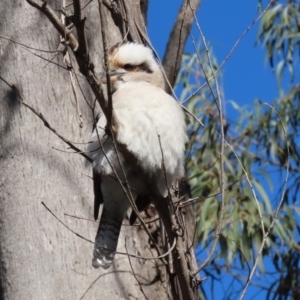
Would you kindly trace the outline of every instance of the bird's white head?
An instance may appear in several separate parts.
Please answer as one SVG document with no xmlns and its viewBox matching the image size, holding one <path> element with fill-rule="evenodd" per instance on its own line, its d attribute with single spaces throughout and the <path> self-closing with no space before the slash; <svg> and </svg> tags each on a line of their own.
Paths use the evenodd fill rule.
<svg viewBox="0 0 300 300">
<path fill-rule="evenodd" d="M 164 89 L 164 78 L 159 66 L 153 56 L 151 49 L 141 44 L 127 42 L 129 43 L 118 43 L 111 48 L 108 53 L 109 67 L 113 89 L 113 91 L 117 90 L 123 84 L 127 82 L 138 81 L 145 81 L 151 84 L 159 87 Z M 106 77 L 103 77 L 102 82 L 106 84 Z"/>
</svg>

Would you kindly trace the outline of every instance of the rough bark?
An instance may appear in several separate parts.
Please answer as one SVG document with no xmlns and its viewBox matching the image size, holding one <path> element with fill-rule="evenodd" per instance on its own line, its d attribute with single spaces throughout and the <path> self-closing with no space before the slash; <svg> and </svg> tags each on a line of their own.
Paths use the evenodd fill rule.
<svg viewBox="0 0 300 300">
<path fill-rule="evenodd" d="M 85 149 L 94 118 L 92 108 L 96 97 L 104 112 L 105 108 L 97 80 L 97 72 L 101 71 L 105 49 L 124 39 L 139 42 L 146 42 L 147 38 L 144 30 L 148 1 L 133 0 L 103 1 L 100 23 L 98 3 L 94 0 L 81 12 L 82 1 L 74 0 L 74 14 L 68 6 L 61 16 L 61 2 L 53 1 L 27 0 L 35 9 L 24 1 L 17 6 L 7 0 L 0 4 L 1 28 L 1 56 L 0 89 L 1 96 L 0 109 L 0 219 L 0 261 L 1 299 L 111 299 L 166 299 L 169 291 L 166 273 L 160 260 L 129 259 L 123 255 L 117 254 L 113 267 L 107 271 L 95 270 L 91 267 L 92 243 L 98 224 L 86 220 L 69 217 L 65 213 L 92 219 L 92 180 L 87 175 L 91 172 L 81 155 L 73 152 L 78 148 Z M 170 240 L 176 240 L 173 257 L 175 272 L 169 278 L 177 276 L 171 285 L 178 291 L 172 294 L 174 299 L 195 299 L 189 272 L 194 268 L 187 260 L 187 237 L 182 238 L 173 230 L 178 224 L 168 211 L 163 219 Z M 118 251 L 148 257 L 157 256 L 156 251 L 142 227 L 129 227 L 123 226 Z M 55 130 L 69 141 L 79 142 L 71 150 L 55 135 Z M 43 206 L 42 201 L 60 219 L 78 235 L 72 233 Z M 36 115 L 21 102 L 24 101 L 42 115 Z M 64 28 L 64 21 L 74 23 L 75 28 Z M 175 43 L 177 35 L 172 32 L 169 44 Z M 31 48 L 55 51 L 59 49 L 58 53 L 37 51 Z M 104 44 L 100 28 L 107 32 Z M 183 48 L 177 43 L 180 61 Z M 16 41 L 29 45 L 31 49 L 19 45 Z M 156 205 L 159 212 L 161 205 Z M 54 130 L 50 131 L 49 124 Z"/>
<path fill-rule="evenodd" d="M 108 271 L 94 270 L 91 265 L 91 260 L 93 245 L 74 235 L 61 224 L 41 205 L 42 201 L 67 225 L 81 235 L 93 241 L 97 228 L 97 223 L 63 216 L 66 213 L 92 219 L 92 180 L 84 174 L 91 174 L 91 170 L 85 166 L 84 160 L 80 155 L 60 152 L 53 148 L 68 150 L 66 146 L 60 139 L 47 129 L 38 117 L 21 104 L 16 94 L 4 81 L 0 80 L 0 226 L 0 244 L 1 287 L 2 299 L 93 299 L 144 299 L 145 297 L 138 287 L 136 277 L 141 281 L 144 293 L 152 299 L 162 299 L 165 292 L 158 267 L 159 262 L 130 259 L 137 277 L 133 276 L 127 256 L 116 255 L 114 267 Z M 70 140 L 83 143 L 87 141 L 92 125 L 91 113 L 76 83 L 76 101 L 72 90 L 69 72 L 32 54 L 31 51 L 50 60 L 56 54 L 27 50 L 14 42 L 0 39 L 1 51 L 0 75 L 8 83 L 19 90 L 26 102 L 37 109 L 58 132 Z M 47 50 L 55 50 L 59 47 L 60 37 L 57 31 L 43 15 L 24 1 L 20 1 L 17 6 L 13 1 L 5 0 L 0 3 L 0 34 L 35 48 Z M 103 56 L 99 14 L 97 4 L 94 0 L 85 10 L 89 52 L 98 72 L 100 72 Z M 148 237 L 136 227 L 123 227 L 119 250 L 125 252 L 124 243 L 127 236 L 127 248 L 130 253 L 151 256 Z M 105 12 L 110 32 L 107 38 L 110 46 L 121 40 L 121 34 L 107 8 Z M 86 80 L 78 76 L 80 84 L 88 101 L 92 103 L 95 97 L 87 86 Z M 46 1 L 58 14 L 61 2 Z M 52 61 L 65 67 L 61 53 Z M 85 144 L 77 144 L 78 148 L 85 149 Z"/>
</svg>

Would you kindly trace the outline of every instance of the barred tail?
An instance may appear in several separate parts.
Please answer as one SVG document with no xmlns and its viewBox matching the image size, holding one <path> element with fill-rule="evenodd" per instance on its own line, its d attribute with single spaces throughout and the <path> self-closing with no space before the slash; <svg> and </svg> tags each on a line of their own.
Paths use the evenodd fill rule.
<svg viewBox="0 0 300 300">
<path fill-rule="evenodd" d="M 93 253 L 93 257 L 92 264 L 95 269 L 101 267 L 104 269 L 108 269 L 113 262 L 117 246 L 121 228 L 123 217 L 116 220 L 116 216 L 112 217 L 108 216 L 104 206 L 103 212 L 95 240 L 95 244 Z"/>
</svg>

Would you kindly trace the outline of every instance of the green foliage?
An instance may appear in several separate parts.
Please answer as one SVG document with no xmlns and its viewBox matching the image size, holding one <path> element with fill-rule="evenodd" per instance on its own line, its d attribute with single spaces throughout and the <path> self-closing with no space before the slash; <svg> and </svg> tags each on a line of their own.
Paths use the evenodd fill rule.
<svg viewBox="0 0 300 300">
<path fill-rule="evenodd" d="M 259 204 L 266 233 L 274 217 L 282 192 L 270 199 L 270 191 L 275 188 L 283 187 L 288 160 L 287 138 L 290 152 L 290 178 L 287 186 L 285 198 L 277 219 L 266 241 L 259 264 L 259 270 L 263 275 L 268 273 L 264 266 L 264 257 L 271 257 L 274 267 L 280 271 L 280 280 L 276 279 L 267 287 L 270 291 L 270 299 L 282 299 L 281 295 L 289 295 L 293 292 L 299 292 L 299 265 L 294 263 L 299 256 L 296 250 L 300 248 L 296 239 L 300 232 L 300 227 L 297 223 L 300 219 L 300 209 L 295 206 L 299 203 L 300 167 L 299 133 L 300 129 L 300 88 L 296 84 L 290 92 L 274 102 L 271 107 L 256 99 L 252 107 L 240 107 L 232 101 L 232 107 L 239 112 L 240 118 L 234 122 L 227 120 L 224 125 L 226 141 L 234 150 L 225 144 L 224 156 L 226 189 L 224 202 L 225 206 L 222 222 L 222 228 L 218 246 L 213 256 L 211 265 L 203 271 L 210 277 L 212 272 L 230 273 L 236 279 L 236 271 L 233 266 L 237 267 L 245 272 L 244 282 L 261 246 L 263 235 L 258 208 Z M 197 237 L 202 249 L 209 253 L 220 216 L 220 152 L 221 146 L 219 113 L 211 90 L 215 91 L 215 84 L 210 81 L 210 87 L 206 84 L 206 78 L 211 78 L 212 72 L 206 59 L 205 50 L 199 50 L 202 61 L 200 65 L 196 54 L 185 54 L 178 81 L 184 85 L 180 101 L 191 98 L 184 104 L 198 119 L 187 117 L 189 136 L 187 167 L 189 184 L 191 185 L 192 196 L 199 200 L 193 205 L 197 221 Z M 270 176 L 273 171 L 279 182 L 273 183 Z M 201 85 L 205 85 L 195 96 L 193 92 Z M 254 189 L 248 184 L 247 175 Z M 276 298 L 271 291 L 277 291 Z M 286 137 L 282 127 L 286 128 Z M 253 189 L 258 200 L 258 204 L 255 198 Z"/>
<path fill-rule="evenodd" d="M 286 68 L 290 71 L 292 81 L 294 79 L 295 71 L 294 63 L 295 59 L 299 60 L 300 44 L 300 4 L 298 0 L 288 0 L 284 1 L 274 1 L 271 7 L 263 17 L 261 22 L 258 36 L 258 40 L 262 41 L 263 46 L 266 47 L 267 53 L 267 57 L 273 69 L 274 66 L 276 74 L 279 84 L 281 82 L 283 73 Z"/>
</svg>

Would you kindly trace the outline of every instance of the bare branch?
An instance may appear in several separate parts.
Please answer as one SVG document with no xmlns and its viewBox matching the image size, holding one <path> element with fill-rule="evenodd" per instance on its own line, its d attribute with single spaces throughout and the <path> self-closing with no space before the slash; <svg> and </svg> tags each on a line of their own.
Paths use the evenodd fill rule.
<svg viewBox="0 0 300 300">
<path fill-rule="evenodd" d="M 27 0 L 28 3 L 41 11 L 50 21 L 64 39 L 63 43 L 71 48 L 78 64 L 80 72 L 85 76 L 107 120 L 107 126 L 111 131 L 111 136 L 117 155 L 120 150 L 123 156 L 132 156 L 125 146 L 116 142 L 117 124 L 114 118 L 112 102 L 109 84 L 110 80 L 108 75 L 108 101 L 104 100 L 101 83 L 94 70 L 94 66 L 89 55 L 86 41 L 84 24 L 85 20 L 82 14 L 82 6 L 80 0 L 74 0 L 74 15 L 72 19 L 77 32 L 78 41 L 70 30 L 64 26 L 52 9 L 44 2 L 40 0 Z M 172 245 L 165 254 L 154 257 L 144 257 L 129 254 L 129 256 L 141 259 L 162 259 L 165 264 L 167 264 L 163 258 L 172 253 L 175 269 L 176 279 L 178 282 L 178 289 L 183 299 L 191 300 L 195 299 L 192 287 L 192 278 L 190 274 L 185 254 L 184 241 L 184 236 L 179 236 L 177 229 L 182 225 L 178 223 L 177 215 L 171 213 L 170 204 L 171 198 L 167 199 L 158 198 L 155 201 L 157 209 L 166 229 L 170 245 Z M 120 16 L 125 25 L 128 30 L 129 39 L 138 42 L 144 42 L 148 39 L 145 32 L 145 23 L 141 13 L 140 0 L 133 0 L 130 7 L 128 1 L 122 0 L 117 3 L 123 10 Z M 189 13 L 188 0 L 187 1 L 185 7 L 186 12 L 181 17 L 181 26 L 179 38 L 173 47 L 177 48 L 180 44 L 180 51 L 176 54 L 178 65 L 181 59 L 183 49 L 187 36 L 193 15 Z M 105 62 L 105 72 L 108 73 L 107 46 L 106 38 L 107 30 L 104 15 L 102 9 L 104 0 L 98 0 L 102 34 Z M 124 184 L 118 177 L 115 171 L 114 172 L 139 219 L 141 223 L 144 227 L 150 238 L 152 237 L 144 222 L 140 217 L 136 206 L 131 195 L 131 188 L 127 182 L 126 175 L 121 164 L 122 172 L 126 181 Z M 198 3 L 197 8 L 201 0 L 190 0 L 194 3 Z M 103 147 L 97 131 L 98 139 L 103 152 Z M 70 229 L 60 221 L 64 226 L 78 236 L 82 237 Z M 153 239 L 158 254 L 160 253 L 155 240 Z M 43 121 L 43 116 L 37 113 Z M 128 254 L 117 252 L 115 253 L 128 255 Z M 95 245 L 92 241 L 86 240 Z M 75 150 L 73 145 L 69 145 Z M 43 203 L 44 206 L 50 211 Z"/>
<path fill-rule="evenodd" d="M 150 300 L 149 299 L 146 295 L 139 280 L 138 279 L 136 273 L 134 271 L 131 261 L 130 256 L 128 256 L 129 263 L 132 271 L 132 273 L 136 280 L 139 286 L 140 291 L 141 291 L 144 296 L 146 300 Z M 126 243 L 126 238 L 125 241 L 125 248 L 128 255 L 128 251 Z"/>
<path fill-rule="evenodd" d="M 101 32 L 103 45 L 104 59 L 104 67 L 106 75 L 107 87 L 108 102 L 107 105 L 107 128 L 108 128 L 112 131 L 117 131 L 117 122 L 113 120 L 113 111 L 111 83 L 109 71 L 108 53 L 108 49 L 107 45 L 106 36 L 107 29 L 106 28 L 106 24 L 104 21 L 104 16 L 103 12 L 102 1 L 98 0 L 99 13 L 100 17 L 101 27 Z M 116 126 L 116 128 L 113 127 Z"/>
<path fill-rule="evenodd" d="M 0 38 L 4 39 L 8 41 L 10 41 L 18 45 L 20 45 L 24 47 L 29 49 L 38 51 L 48 53 L 58 53 L 61 51 L 57 50 L 45 50 L 37 48 L 32 47 L 25 44 L 17 41 L 13 39 L 0 35 Z"/>
<path fill-rule="evenodd" d="M 79 45 L 75 37 L 71 32 L 60 20 L 46 2 L 43 2 L 39 0 L 35 1 L 31 0 L 27 0 L 28 3 L 42 12 L 49 20 L 58 31 L 65 39 L 68 46 L 70 46 L 74 54 L 79 67 L 80 72 L 85 76 L 99 104 L 107 119 L 109 114 L 105 101 L 102 90 L 100 82 L 94 71 L 94 64 L 91 62 L 85 42 L 84 29 L 84 21 L 80 21 L 78 25 L 77 23 L 80 42 L 81 44 Z M 77 20 L 81 15 L 80 5 L 77 2 Z"/>
<path fill-rule="evenodd" d="M 77 40 L 71 31 L 64 26 L 64 25 L 55 13 L 50 7 L 47 3 L 46 1 L 36 0 L 35 1 L 31 0 L 26 0 L 30 5 L 36 8 L 40 11 L 46 16 L 61 35 L 66 38 L 67 43 L 75 52 L 78 47 L 78 42 Z"/>
<path fill-rule="evenodd" d="M 143 35 L 140 34 L 141 29 L 145 34 L 145 21 L 141 13 L 140 0 L 134 0 L 133 3 L 135 5 L 130 5 L 128 0 L 122 0 L 123 5 L 125 9 L 127 18 L 127 23 L 129 30 L 129 34 L 132 41 L 140 43 L 144 43 L 143 39 Z"/>
<path fill-rule="evenodd" d="M 123 252 L 121 252 L 115 251 L 116 254 L 118 254 L 132 257 L 137 259 L 152 260 L 161 259 L 167 256 L 174 250 L 176 243 L 176 239 L 175 239 L 171 248 L 165 253 L 159 256 L 153 257 L 148 257 L 140 256 Z M 41 203 L 55 219 L 65 227 L 65 228 L 78 237 L 94 245 L 96 245 L 94 242 L 84 237 L 73 230 L 69 227 L 55 215 L 47 205 L 42 201 Z M 102 247 L 100 247 L 104 249 L 106 248 Z"/>
<path fill-rule="evenodd" d="M 181 61 L 182 56 L 185 44 L 190 31 L 190 28 L 194 18 L 193 12 L 190 8 L 190 5 L 196 12 L 200 4 L 200 0 L 184 0 L 179 12 L 176 20 L 170 35 L 163 60 L 163 64 L 166 75 L 172 87 L 175 85 L 176 80 Z M 170 90 L 167 91 L 170 92 Z"/>
<path fill-rule="evenodd" d="M 252 278 L 254 274 L 260 258 L 262 254 L 263 249 L 266 242 L 267 238 L 271 232 L 278 218 L 278 215 L 283 203 L 286 193 L 287 186 L 289 175 L 290 157 L 290 153 L 288 139 L 286 131 L 282 121 L 278 113 L 274 107 L 267 103 L 263 103 L 268 106 L 274 111 L 278 118 L 282 128 L 284 134 L 287 150 L 287 151 L 286 174 L 284 184 L 284 186 L 280 201 L 278 205 L 271 223 L 266 233 L 263 230 L 263 239 L 254 264 L 249 275 L 245 286 L 239 299 L 239 300 L 243 299 L 245 295 Z M 262 223 L 262 219 L 260 215 L 261 221 Z"/>
<path fill-rule="evenodd" d="M 235 50 L 241 41 L 246 35 L 251 28 L 262 18 L 270 7 L 273 2 L 274 1 L 270 0 L 268 4 L 264 10 L 256 17 L 241 35 L 235 43 L 226 57 L 219 66 L 217 70 L 216 69 L 215 74 L 219 74 L 218 73 L 223 66 L 224 66 L 227 61 L 232 55 Z M 186 99 L 181 103 L 183 104 L 191 99 L 204 87 L 213 79 L 213 76 L 211 76 L 206 82 L 195 91 Z"/>
<path fill-rule="evenodd" d="M 206 41 L 197 19 L 192 7 L 190 8 L 193 12 L 197 27 L 203 43 L 205 48 L 210 68 L 213 75 L 214 81 L 215 83 L 217 96 L 215 96 L 209 83 L 209 86 L 219 112 L 220 128 L 221 132 L 220 137 L 221 137 L 220 158 L 220 188 L 221 202 L 219 215 L 218 224 L 214 239 L 213 244 L 208 256 L 198 269 L 199 270 L 208 264 L 217 246 L 218 241 L 221 233 L 223 216 L 224 212 L 225 200 L 225 182 L 226 180 L 224 168 L 224 151 L 225 137 L 224 128 L 225 122 L 223 114 L 223 108 L 221 95 L 219 89 L 218 81 L 216 75 L 217 74 L 214 70 L 211 58 Z M 206 80 L 207 78 L 205 74 Z"/>
<path fill-rule="evenodd" d="M 145 25 L 147 25 L 147 16 L 148 10 L 149 0 L 140 0 L 141 11 L 142 13 Z"/>
<path fill-rule="evenodd" d="M 186 259 L 185 258 L 184 250 L 183 246 L 182 237 L 178 236 L 174 230 L 174 219 L 174 215 L 171 215 L 169 205 L 170 199 L 167 198 L 163 199 L 154 198 L 153 201 L 156 208 L 161 218 L 167 233 L 169 239 L 172 244 L 176 241 L 176 245 L 173 252 L 172 251 L 176 273 L 178 277 L 178 284 L 179 284 L 183 299 L 190 300 L 195 299 L 191 285 L 191 279 L 189 276 L 189 272 Z"/>
</svg>

